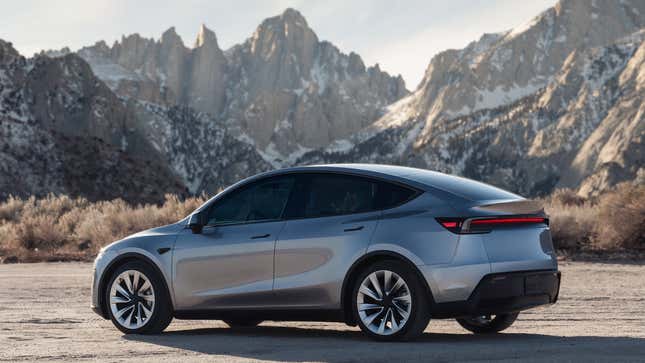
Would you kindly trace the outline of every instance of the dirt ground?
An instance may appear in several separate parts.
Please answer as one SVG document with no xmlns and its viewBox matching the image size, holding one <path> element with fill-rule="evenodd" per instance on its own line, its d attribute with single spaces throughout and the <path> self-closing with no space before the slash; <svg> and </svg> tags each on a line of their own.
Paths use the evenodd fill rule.
<svg viewBox="0 0 645 363">
<path fill-rule="evenodd" d="M 432 320 L 420 341 L 404 343 L 377 343 L 366 339 L 358 329 L 335 323 L 281 323 L 267 322 L 256 328 L 233 330 L 218 321 L 174 321 L 163 335 L 152 336 L 125 336 L 115 329 L 109 321 L 102 320 L 89 309 L 90 264 L 74 263 L 0 265 L 0 361 L 59 361 L 82 360 L 117 361 L 141 360 L 148 361 L 277 361 L 360 362 L 444 361 L 500 360 L 513 361 L 645 361 L 645 264 L 610 264 L 570 262 L 561 264 L 563 278 L 560 301 L 556 305 L 524 312 L 516 323 L 504 333 L 491 336 L 476 336 L 468 333 L 451 320 Z"/>
</svg>

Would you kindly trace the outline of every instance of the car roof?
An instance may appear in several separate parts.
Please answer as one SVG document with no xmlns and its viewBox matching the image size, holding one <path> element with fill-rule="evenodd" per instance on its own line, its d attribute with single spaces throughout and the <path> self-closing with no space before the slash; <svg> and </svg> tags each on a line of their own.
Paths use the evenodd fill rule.
<svg viewBox="0 0 645 363">
<path fill-rule="evenodd" d="M 421 190 L 431 192 L 439 198 L 449 201 L 457 198 L 462 201 L 478 202 L 485 201 L 495 202 L 522 199 L 522 197 L 487 184 L 464 178 L 429 170 L 395 165 L 373 164 L 360 164 L 328 164 L 292 167 L 270 171 L 258 174 L 242 180 L 226 188 L 221 192 L 211 198 L 196 210 L 201 210 L 230 191 L 236 189 L 240 186 L 268 177 L 296 173 L 334 172 L 344 174 L 351 174 L 379 178 L 402 183 Z"/>
<path fill-rule="evenodd" d="M 472 201 L 522 199 L 520 196 L 488 184 L 461 177 L 430 170 L 396 165 L 372 164 L 351 164 L 329 164 L 305 166 L 282 169 L 267 173 L 273 173 L 277 174 L 295 172 L 314 172 L 319 171 L 328 172 L 351 173 L 384 178 L 399 181 L 427 191 L 444 192 Z"/>
</svg>

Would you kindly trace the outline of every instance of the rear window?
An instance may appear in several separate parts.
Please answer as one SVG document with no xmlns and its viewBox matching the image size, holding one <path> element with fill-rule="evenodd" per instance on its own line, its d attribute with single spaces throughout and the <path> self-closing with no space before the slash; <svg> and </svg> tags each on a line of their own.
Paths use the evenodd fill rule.
<svg viewBox="0 0 645 363">
<path fill-rule="evenodd" d="M 460 196 L 472 201 L 498 200 L 509 199 L 521 199 L 521 196 L 487 184 L 464 178 L 426 170 L 416 170 L 412 173 L 405 175 L 406 177 L 428 185 Z"/>
</svg>

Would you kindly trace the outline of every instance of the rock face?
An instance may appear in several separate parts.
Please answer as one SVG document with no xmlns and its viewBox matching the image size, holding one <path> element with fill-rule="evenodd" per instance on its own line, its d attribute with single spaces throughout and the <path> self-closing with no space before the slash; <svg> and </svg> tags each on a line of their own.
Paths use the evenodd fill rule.
<svg viewBox="0 0 645 363">
<path fill-rule="evenodd" d="M 462 50 L 445 51 L 432 59 L 419 89 L 422 94 L 417 101 L 426 123 L 422 131 L 422 137 L 431 134 L 436 121 L 503 105 L 527 96 L 544 87 L 550 82 L 573 50 L 590 48 L 609 44 L 642 28 L 645 24 L 645 3 L 637 0 L 616 2 L 577 0 L 563 0 L 536 17 L 528 23 L 510 31 L 496 34 L 486 34 Z"/>
<path fill-rule="evenodd" d="M 137 202 L 161 201 L 165 193 L 184 194 L 188 192 L 197 194 L 203 191 L 213 192 L 255 172 L 266 170 L 270 167 L 250 144 L 234 139 L 226 128 L 207 114 L 198 112 L 187 106 L 163 106 L 139 100 L 119 98 L 102 81 L 95 77 L 89 65 L 76 54 L 64 54 L 53 58 L 43 55 L 28 60 L 18 54 L 9 43 L 0 41 L 0 137 L 0 157 L 3 161 L 0 199 L 12 194 L 23 195 L 40 195 L 52 192 L 86 196 L 92 199 L 122 198 Z"/>
<path fill-rule="evenodd" d="M 207 114 L 198 112 L 187 106 L 177 106 L 165 107 L 145 102 L 138 101 L 129 103 L 129 107 L 135 110 L 138 120 L 136 133 L 146 135 L 163 158 L 165 163 L 169 166 L 193 195 L 203 192 L 212 193 L 255 173 L 270 170 L 270 165 L 264 160 L 253 146 L 234 137 L 219 123 Z"/>
<path fill-rule="evenodd" d="M 346 137 L 371 123 L 383 114 L 385 107 L 408 93 L 401 77 L 392 77 L 375 66 L 367 67 L 356 53 L 343 54 L 331 43 L 319 40 L 302 15 L 293 9 L 287 9 L 283 14 L 264 20 L 251 37 L 244 42 L 224 52 L 219 47 L 214 33 L 202 25 L 193 48 L 187 48 L 171 27 L 158 41 L 142 38 L 136 34 L 125 37 L 110 48 L 103 42 L 79 50 L 78 54 L 89 62 L 97 76 L 103 80 L 120 96 L 167 106 L 189 106 L 226 125 L 232 135 L 256 146 L 266 160 L 275 166 L 288 164 L 305 151 L 325 146 L 334 140 Z"/>
<path fill-rule="evenodd" d="M 593 195 L 621 181 L 632 180 L 643 174 L 643 130 L 645 122 L 642 68 L 643 28 L 645 24 L 645 5 L 642 1 L 594 2 L 563 0 L 523 27 L 498 34 L 488 34 L 461 50 L 449 50 L 434 57 L 419 88 L 409 96 L 392 105 L 384 117 L 347 140 L 338 141 L 325 149 L 306 154 L 297 162 L 378 162 L 410 165 L 439 170 L 478 179 L 528 195 L 546 194 L 556 187 L 573 187 L 584 195 Z"/>
<path fill-rule="evenodd" d="M 28 60 L 18 54 L 9 43 L 0 40 L 0 199 L 12 195 L 25 196 L 52 193 L 61 193 L 84 196 L 92 200 L 108 199 L 120 197 L 133 202 L 158 202 L 163 200 L 164 193 L 186 194 L 186 189 L 165 164 L 152 157 L 146 159 L 136 158 L 125 152 L 118 144 L 130 138 L 125 131 L 127 113 L 111 92 L 103 83 L 94 77 L 87 64 L 79 57 L 71 55 L 55 59 L 40 57 Z"/>
</svg>

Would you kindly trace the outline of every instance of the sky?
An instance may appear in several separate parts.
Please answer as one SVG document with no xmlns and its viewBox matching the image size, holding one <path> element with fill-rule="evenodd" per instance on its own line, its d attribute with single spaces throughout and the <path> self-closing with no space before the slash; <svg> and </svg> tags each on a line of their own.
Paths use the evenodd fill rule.
<svg viewBox="0 0 645 363">
<path fill-rule="evenodd" d="M 0 38 L 11 42 L 22 55 L 29 56 L 43 49 L 58 49 L 68 45 L 72 50 L 104 40 L 110 44 L 125 34 L 138 33 L 143 36 L 158 39 L 165 30 L 173 26 L 188 46 L 192 46 L 200 25 L 204 24 L 216 33 L 220 45 L 224 50 L 247 39 L 263 19 L 279 14 L 289 6 L 299 10 L 320 39 L 330 41 L 346 53 L 353 51 L 359 54 L 367 65 L 378 63 L 383 70 L 403 76 L 409 89 L 416 87 L 433 55 L 447 49 L 462 48 L 485 33 L 499 32 L 521 25 L 555 4 L 556 0 L 412 0 L 408 1 L 366 0 L 263 0 L 208 1 L 201 0 L 165 1 L 155 0 L 34 0 L 8 1 L 4 0 L 0 17 Z"/>
</svg>

